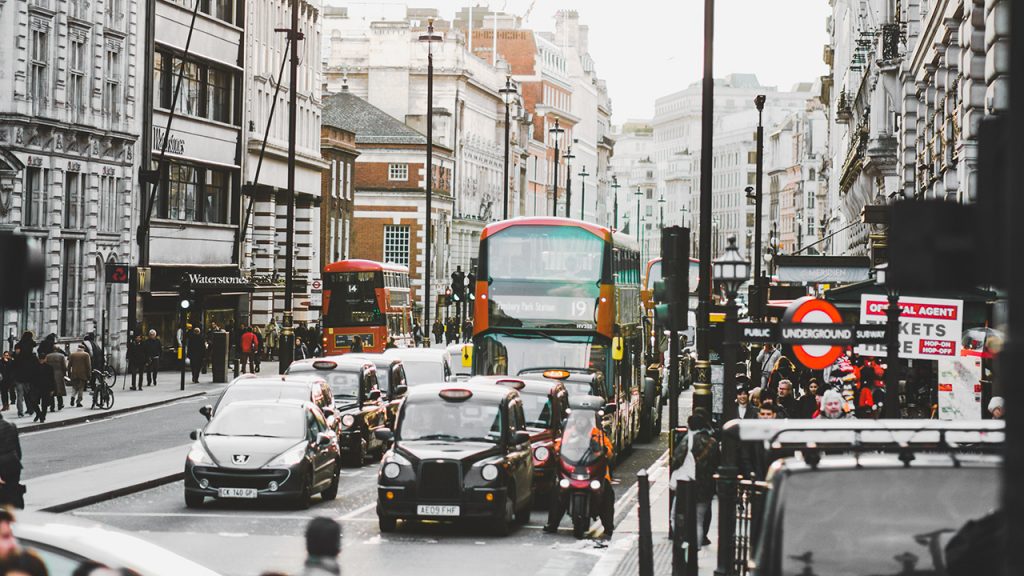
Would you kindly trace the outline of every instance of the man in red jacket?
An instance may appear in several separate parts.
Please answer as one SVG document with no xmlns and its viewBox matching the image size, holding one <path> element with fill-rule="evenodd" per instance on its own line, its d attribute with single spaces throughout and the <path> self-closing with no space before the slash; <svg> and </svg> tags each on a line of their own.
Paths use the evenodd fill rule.
<svg viewBox="0 0 1024 576">
<path fill-rule="evenodd" d="M 258 338 L 251 328 L 246 328 L 240 339 L 241 360 L 241 372 L 245 374 L 247 365 L 249 373 L 255 373 L 254 357 L 258 352 Z"/>
</svg>

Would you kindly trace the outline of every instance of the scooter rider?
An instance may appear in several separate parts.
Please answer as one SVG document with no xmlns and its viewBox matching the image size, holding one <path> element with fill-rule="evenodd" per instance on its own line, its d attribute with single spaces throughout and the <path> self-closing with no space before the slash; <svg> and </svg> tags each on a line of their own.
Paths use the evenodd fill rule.
<svg viewBox="0 0 1024 576">
<path fill-rule="evenodd" d="M 615 497 L 611 482 L 610 468 L 608 463 L 613 451 L 611 443 L 600 427 L 588 418 L 570 417 L 567 423 L 568 427 L 564 434 L 565 437 L 577 437 L 589 435 L 590 439 L 590 450 L 600 455 L 599 461 L 603 467 L 602 481 L 603 485 L 600 517 L 606 537 L 610 538 L 613 534 L 614 524 L 614 505 Z M 548 522 L 543 529 L 546 533 L 556 533 L 559 525 L 566 512 L 568 505 L 567 491 L 560 488 L 549 506 L 549 515 Z M 560 453 L 562 438 L 556 440 L 556 453 Z"/>
</svg>

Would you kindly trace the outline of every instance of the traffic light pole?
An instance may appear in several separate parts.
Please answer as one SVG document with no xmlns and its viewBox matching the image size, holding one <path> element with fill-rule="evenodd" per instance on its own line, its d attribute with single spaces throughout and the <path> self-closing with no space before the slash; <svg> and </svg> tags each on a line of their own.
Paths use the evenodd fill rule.
<svg viewBox="0 0 1024 576">
<path fill-rule="evenodd" d="M 712 178 L 714 107 L 713 58 L 714 13 L 714 0 L 705 0 L 703 81 L 702 94 L 702 124 L 699 215 L 700 219 L 698 304 L 696 334 L 698 359 L 696 365 L 693 404 L 694 408 L 702 407 L 710 414 L 712 410 L 710 353 L 709 338 L 710 334 L 709 315 L 711 304 L 711 278 Z"/>
</svg>

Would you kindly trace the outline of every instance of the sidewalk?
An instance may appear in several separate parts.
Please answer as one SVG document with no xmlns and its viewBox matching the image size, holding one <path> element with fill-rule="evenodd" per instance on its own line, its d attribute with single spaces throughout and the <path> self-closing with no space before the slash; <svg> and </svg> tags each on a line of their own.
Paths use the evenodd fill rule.
<svg viewBox="0 0 1024 576">
<path fill-rule="evenodd" d="M 669 537 L 670 497 L 670 486 L 667 453 L 648 469 L 650 490 L 652 542 L 653 546 L 653 567 L 655 576 L 672 576 L 672 543 Z M 590 576 L 636 576 L 639 572 L 639 503 L 635 495 L 629 500 L 630 511 L 618 523 L 614 534 L 605 553 L 590 572 Z M 698 556 L 699 576 L 712 576 L 717 563 L 717 498 L 712 503 L 713 512 L 709 536 L 712 544 L 701 549 Z M 691 411 L 692 394 L 684 391 L 679 400 L 680 423 L 684 424 Z"/>
<path fill-rule="evenodd" d="M 15 405 L 3 414 L 3 418 L 17 425 L 22 433 L 42 430 L 108 418 L 118 415 L 167 404 L 184 399 L 220 392 L 226 384 L 214 384 L 212 373 L 201 374 L 198 384 L 192 384 L 190 371 L 185 374 L 185 390 L 180 389 L 180 371 L 161 371 L 158 376 L 157 385 L 153 387 L 144 386 L 140 391 L 130 390 L 131 378 L 120 374 L 113 384 L 114 404 L 110 411 L 90 407 L 92 400 L 88 390 L 83 397 L 83 408 L 70 407 L 70 387 L 68 391 L 69 395 L 64 397 L 64 409 L 54 412 L 48 412 L 45 423 L 33 422 L 34 415 L 17 416 Z M 278 375 L 278 362 L 262 362 L 260 375 Z M 229 383 L 233 378 L 233 372 L 229 370 L 228 375 Z"/>
</svg>

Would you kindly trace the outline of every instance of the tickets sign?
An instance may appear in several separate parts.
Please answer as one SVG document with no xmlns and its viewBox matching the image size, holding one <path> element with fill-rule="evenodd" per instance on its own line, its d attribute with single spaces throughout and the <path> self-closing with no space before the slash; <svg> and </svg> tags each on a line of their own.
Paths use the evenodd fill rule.
<svg viewBox="0 0 1024 576">
<path fill-rule="evenodd" d="M 905 296 L 899 298 L 900 314 L 899 357 L 905 359 L 920 359 L 935 360 L 959 356 L 960 350 L 960 337 L 963 327 L 963 300 L 954 300 Z M 888 300 L 885 295 L 863 294 L 861 301 L 861 322 L 865 324 L 884 324 L 887 318 Z M 886 356 L 885 344 L 868 344 L 857 346 L 856 353 L 867 356 Z"/>
</svg>

